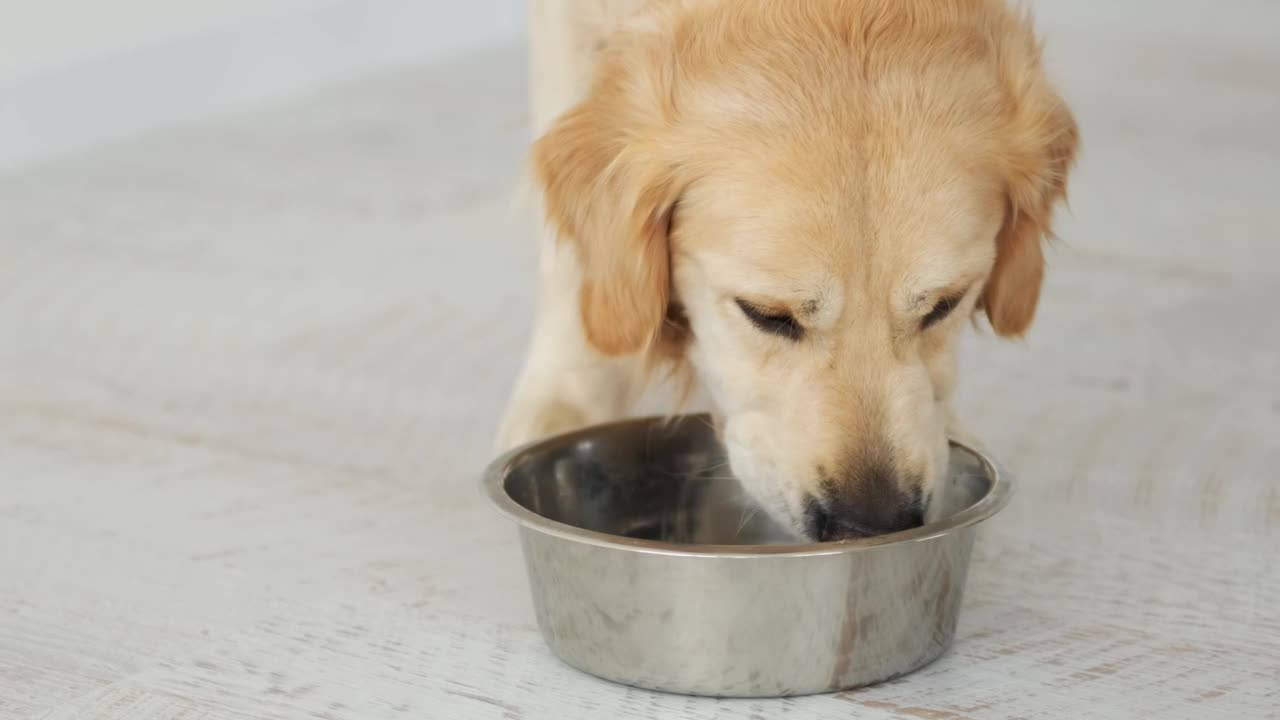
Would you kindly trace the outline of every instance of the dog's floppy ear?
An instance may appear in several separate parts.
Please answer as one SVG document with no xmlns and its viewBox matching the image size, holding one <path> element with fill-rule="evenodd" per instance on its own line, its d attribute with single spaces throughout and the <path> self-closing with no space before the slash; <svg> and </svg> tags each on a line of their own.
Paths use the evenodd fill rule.
<svg viewBox="0 0 1280 720">
<path fill-rule="evenodd" d="M 657 121 L 658 107 L 640 88 L 653 88 L 654 78 L 637 79 L 605 66 L 584 101 L 564 114 L 533 146 L 532 157 L 533 169 L 543 192 L 547 219 L 575 246 L 583 274 L 580 301 L 582 320 L 588 341 L 604 355 L 620 355 L 649 350 L 661 335 L 670 297 L 669 224 L 679 192 L 669 165 L 661 160 L 662 123 Z"/>
<path fill-rule="evenodd" d="M 1006 139 L 1007 187 L 1005 219 L 996 239 L 996 259 L 982 296 L 982 305 L 996 333 L 1006 337 L 1022 336 L 1031 325 L 1037 308 L 1045 265 L 1042 242 L 1052 236 L 1051 221 L 1055 206 L 1065 198 L 1067 177 L 1075 158 L 1079 144 L 1077 124 L 1070 110 L 1057 94 L 1045 87 L 1037 63 L 1021 71 L 1036 73 L 1036 81 L 1015 93 L 1015 106 Z"/>
</svg>

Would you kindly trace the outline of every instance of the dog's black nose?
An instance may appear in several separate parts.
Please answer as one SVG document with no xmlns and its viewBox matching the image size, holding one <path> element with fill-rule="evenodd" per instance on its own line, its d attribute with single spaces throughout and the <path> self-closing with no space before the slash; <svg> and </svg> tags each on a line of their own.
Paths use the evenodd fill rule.
<svg viewBox="0 0 1280 720">
<path fill-rule="evenodd" d="M 923 524 L 924 510 L 921 502 L 904 494 L 895 494 L 895 497 L 877 498 L 877 502 L 853 502 L 829 501 L 825 503 L 815 498 L 810 498 L 806 510 L 807 533 L 814 539 L 823 542 L 874 536 L 917 527 Z"/>
<path fill-rule="evenodd" d="M 820 541 L 828 541 L 867 537 L 918 527 L 923 523 L 925 508 L 920 488 L 922 484 L 917 476 L 903 475 L 884 444 L 871 443 L 850 458 L 843 471 L 833 476 L 822 477 L 821 496 L 811 497 L 806 509 L 807 531 L 811 538 Z M 825 474 L 819 468 L 819 477 Z"/>
</svg>

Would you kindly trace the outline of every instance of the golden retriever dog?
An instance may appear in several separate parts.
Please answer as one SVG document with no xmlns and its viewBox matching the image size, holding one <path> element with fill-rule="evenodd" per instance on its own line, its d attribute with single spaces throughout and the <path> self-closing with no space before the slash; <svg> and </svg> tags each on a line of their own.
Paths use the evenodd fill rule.
<svg viewBox="0 0 1280 720">
<path fill-rule="evenodd" d="M 989 0 L 532 0 L 531 67 L 535 132 L 531 164 L 548 223 L 542 243 L 541 294 L 529 353 L 499 435 L 504 447 L 625 415 L 656 366 L 687 367 L 712 400 L 733 473 L 760 505 L 799 537 L 820 541 L 872 535 L 920 525 L 947 462 L 957 336 L 981 312 L 998 336 L 1021 336 L 1033 322 L 1045 264 L 1042 248 L 1077 149 L 1077 123 L 1042 69 L 1040 46 L 1025 14 Z"/>
</svg>

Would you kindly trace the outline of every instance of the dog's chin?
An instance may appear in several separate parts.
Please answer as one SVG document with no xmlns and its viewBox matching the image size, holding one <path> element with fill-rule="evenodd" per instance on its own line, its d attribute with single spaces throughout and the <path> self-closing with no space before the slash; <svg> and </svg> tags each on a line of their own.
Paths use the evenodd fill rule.
<svg viewBox="0 0 1280 720">
<path fill-rule="evenodd" d="M 782 481 L 780 473 L 772 472 L 772 466 L 752 456 L 739 444 L 727 442 L 727 452 L 730 469 L 746 493 L 763 512 L 780 528 L 789 533 L 795 542 L 813 542 L 806 531 L 802 505 L 798 497 L 792 502 Z"/>
<path fill-rule="evenodd" d="M 748 492 L 764 513 L 768 516 L 782 533 L 777 542 L 790 542 L 800 544 L 805 544 L 819 542 L 809 531 L 802 517 L 787 504 L 763 501 L 754 493 Z"/>
</svg>

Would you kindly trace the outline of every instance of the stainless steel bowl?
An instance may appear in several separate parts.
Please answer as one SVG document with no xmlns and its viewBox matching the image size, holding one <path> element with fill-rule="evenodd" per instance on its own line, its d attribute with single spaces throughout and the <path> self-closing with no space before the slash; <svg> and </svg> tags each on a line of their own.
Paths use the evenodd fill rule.
<svg viewBox="0 0 1280 720">
<path fill-rule="evenodd" d="M 637 420 L 590 428 L 518 449 L 490 465 L 484 485 L 499 509 L 518 522 L 539 626 L 550 648 L 570 666 L 613 681 L 656 690 L 710 696 L 786 696 L 834 691 L 878 682 L 913 671 L 938 657 L 952 642 L 976 528 L 1006 504 L 1011 488 L 994 463 L 972 449 L 954 444 L 949 477 L 934 497 L 933 522 L 918 528 L 872 538 L 831 543 L 797 544 L 749 501 L 727 471 L 724 455 L 705 416 L 684 416 L 673 421 Z"/>
</svg>

